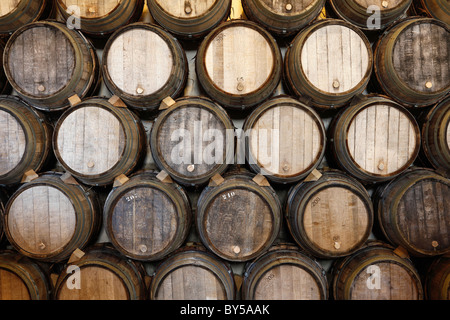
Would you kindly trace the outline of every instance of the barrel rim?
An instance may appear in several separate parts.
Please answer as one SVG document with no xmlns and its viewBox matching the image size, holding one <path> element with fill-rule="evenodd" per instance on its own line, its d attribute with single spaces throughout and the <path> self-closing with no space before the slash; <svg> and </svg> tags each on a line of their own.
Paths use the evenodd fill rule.
<svg viewBox="0 0 450 320">
<path fill-rule="evenodd" d="M 116 5 L 112 10 L 105 14 L 101 16 L 95 17 L 88 17 L 80 16 L 80 19 L 89 21 L 89 20 L 93 21 L 105 18 L 106 17 L 117 10 L 125 1 L 121 1 L 116 4 Z M 60 11 L 61 13 L 66 12 L 67 12 L 67 8 L 68 10 L 66 3 L 64 3 L 64 0 L 56 0 L 56 5 Z"/>
</svg>

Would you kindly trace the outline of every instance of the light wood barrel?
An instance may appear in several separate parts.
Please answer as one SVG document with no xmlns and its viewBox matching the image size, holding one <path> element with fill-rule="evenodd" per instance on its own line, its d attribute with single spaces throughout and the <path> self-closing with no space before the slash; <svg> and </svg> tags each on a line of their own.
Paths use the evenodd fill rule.
<svg viewBox="0 0 450 320">
<path fill-rule="evenodd" d="M 374 55 L 374 69 L 377 80 L 382 90 L 389 96 L 400 103 L 408 107 L 422 107 L 434 104 L 443 98 L 450 90 L 450 70 L 448 57 L 450 48 L 450 30 L 448 25 L 436 19 L 416 17 L 410 17 L 397 23 L 386 31 L 375 46 Z"/>
<path fill-rule="evenodd" d="M 21 27 L 27 24 L 32 23 L 38 20 L 42 20 L 46 18 L 50 12 L 53 2 L 52 0 L 2 0 L 0 3 L 0 36 L 7 37 Z"/>
<path fill-rule="evenodd" d="M 428 16 L 432 18 L 438 19 L 450 25 L 450 2 L 446 0 L 419 0 L 415 2 L 415 9 L 418 15 L 424 13 Z"/>
<path fill-rule="evenodd" d="M 425 157 L 435 169 L 440 170 L 448 175 L 450 174 L 450 97 L 444 100 L 425 112 L 425 116 L 421 120 L 421 126 L 422 150 Z"/>
<path fill-rule="evenodd" d="M 170 32 L 178 37 L 188 39 L 199 39 L 204 36 L 209 32 L 227 19 L 231 8 L 232 0 L 177 0 L 173 1 L 157 0 L 147 0 L 147 5 L 152 16 L 156 22 Z"/>
<path fill-rule="evenodd" d="M 315 181 L 301 182 L 289 190 L 285 211 L 288 229 L 298 245 L 314 256 L 321 258 L 336 258 L 351 254 L 363 246 L 372 231 L 374 216 L 371 198 L 363 186 L 358 181 L 339 171 L 324 171 L 319 179 Z"/>
<path fill-rule="evenodd" d="M 243 0 L 242 5 L 245 13 L 248 18 L 262 25 L 272 33 L 277 36 L 288 36 L 293 35 L 319 16 L 325 4 L 326 0 L 281 0 L 277 1 L 265 0 Z"/>
<path fill-rule="evenodd" d="M 60 262 L 68 258 L 76 248 L 82 249 L 95 239 L 98 233 L 101 222 L 101 216 L 98 206 L 97 197 L 92 190 L 88 191 L 84 186 L 77 184 L 72 184 L 63 181 L 61 173 L 50 173 L 43 173 L 37 178 L 21 186 L 10 198 L 6 206 L 4 222 L 6 235 L 11 245 L 24 255 L 37 260 L 52 262 Z"/>
<path fill-rule="evenodd" d="M 411 255 L 421 257 L 432 257 L 450 252 L 450 238 L 447 233 L 450 228 L 450 180 L 429 169 L 421 168 L 415 168 L 405 172 L 377 190 L 374 196 L 374 207 L 382 233 L 392 245 L 400 246 L 407 250 Z"/>
<path fill-rule="evenodd" d="M 6 96 L 0 96 L 0 135 L 3 139 L 0 139 L 0 184 L 9 185 L 20 183 L 25 173 L 30 170 L 38 172 L 43 168 L 48 158 L 51 151 L 52 143 L 51 139 L 52 133 L 52 129 L 50 124 L 44 115 L 34 109 L 21 99 L 15 96 Z"/>
<path fill-rule="evenodd" d="M 162 100 L 169 96 L 174 99 L 182 94 L 187 80 L 188 68 L 185 52 L 178 41 L 170 33 L 155 25 L 138 22 L 123 27 L 116 31 L 109 39 L 104 49 L 102 67 L 105 85 L 112 93 L 118 96 L 131 107 L 144 111 L 155 111 L 159 106 Z"/>
<path fill-rule="evenodd" d="M 256 173 L 261 173 L 271 181 L 279 183 L 291 183 L 303 179 L 320 164 L 325 154 L 326 136 L 324 124 L 319 115 L 310 107 L 293 98 L 285 96 L 279 96 L 270 99 L 257 107 L 247 118 L 243 125 L 247 143 L 246 157 L 251 169 Z"/>
<path fill-rule="evenodd" d="M 381 95 L 375 95 L 362 96 L 361 99 L 351 104 L 336 115 L 329 127 L 329 151 L 331 158 L 342 169 L 366 184 L 383 182 L 392 179 L 400 174 L 413 164 L 419 153 L 421 143 L 420 138 L 420 128 L 414 116 L 405 108 L 389 98 Z"/>
<path fill-rule="evenodd" d="M 185 246 L 161 262 L 157 267 L 153 275 L 149 290 L 150 300 L 234 300 L 236 297 L 236 289 L 232 270 L 230 265 L 199 246 Z"/>
<path fill-rule="evenodd" d="M 185 97 L 177 99 L 173 105 L 159 114 L 152 127 L 150 135 L 150 144 L 153 158 L 158 167 L 170 174 L 172 178 L 181 184 L 191 186 L 206 184 L 213 175 L 223 173 L 228 167 L 230 156 L 234 155 L 234 125 L 227 113 L 221 106 L 204 97 Z"/>
<path fill-rule="evenodd" d="M 56 0 L 55 3 L 62 18 L 70 25 L 76 26 L 72 21 L 75 17 L 79 19 L 78 23 L 81 31 L 86 34 L 95 37 L 103 37 L 111 34 L 119 28 L 125 25 L 138 21 L 143 12 L 145 0 L 60 0 Z"/>
<path fill-rule="evenodd" d="M 322 265 L 314 258 L 306 254 L 293 245 L 285 244 L 281 244 L 273 247 L 266 253 L 245 265 L 243 282 L 241 288 L 241 296 L 243 300 L 328 300 L 328 286 L 326 274 Z"/>
<path fill-rule="evenodd" d="M 279 234 L 281 222 L 281 206 L 278 198 L 271 186 L 262 186 L 253 180 L 254 175 L 245 173 L 238 173 L 232 172 L 224 176 L 224 181 L 217 186 L 207 186 L 199 196 L 197 207 L 196 224 L 199 236 L 203 244 L 220 258 L 230 261 L 239 262 L 251 260 L 266 251 L 273 243 Z"/>
<path fill-rule="evenodd" d="M 116 249 L 129 258 L 144 261 L 151 261 L 160 260 L 181 246 L 188 235 L 190 231 L 192 215 L 190 201 L 186 193 L 182 187 L 176 184 L 163 182 L 156 178 L 156 173 L 150 172 L 144 172 L 134 175 L 123 185 L 112 189 L 107 198 L 104 207 L 104 224 L 109 239 Z"/>
<path fill-rule="evenodd" d="M 99 67 L 96 52 L 87 39 L 78 31 L 69 29 L 64 24 L 53 21 L 39 21 L 25 26 L 16 31 L 9 39 L 6 45 L 4 57 L 4 68 L 9 81 L 18 94 L 36 108 L 45 111 L 60 111 L 70 106 L 68 98 L 74 94 L 82 98 L 96 91 L 99 77 Z"/>
<path fill-rule="evenodd" d="M 364 30 L 382 30 L 394 23 L 405 15 L 412 3 L 412 0 L 395 0 L 391 1 L 379 0 L 331 0 L 330 3 L 335 13 L 341 18 L 351 23 Z M 373 26 L 374 22 L 372 16 L 375 14 L 379 14 L 380 24 L 379 26 Z M 374 9 L 379 10 L 379 13 L 375 13 Z"/>
<path fill-rule="evenodd" d="M 331 289 L 331 294 L 335 300 L 420 300 L 424 299 L 422 284 L 419 274 L 412 262 L 407 258 L 403 258 L 394 253 L 394 248 L 378 241 L 370 241 L 366 246 L 355 253 L 349 256 L 336 260 L 330 271 Z"/>
<path fill-rule="evenodd" d="M 210 32 L 201 43 L 196 55 L 196 70 L 199 83 L 206 93 L 210 97 L 224 107 L 236 110 L 250 108 L 262 102 L 270 97 L 280 81 L 282 72 L 282 58 L 280 50 L 273 36 L 258 24 L 247 20 L 231 20 L 222 24 Z"/>
<path fill-rule="evenodd" d="M 145 300 L 147 296 L 145 282 L 146 272 L 143 265 L 140 262 L 129 259 L 120 254 L 110 245 L 106 243 L 98 243 L 86 249 L 83 256 L 78 260 L 68 263 L 57 279 L 53 293 L 53 299 L 58 300 Z M 80 288 L 74 288 L 77 284 Z"/>
<path fill-rule="evenodd" d="M 111 185 L 115 178 L 122 174 L 129 175 L 141 161 L 145 147 L 145 137 L 143 125 L 138 117 L 127 108 L 114 106 L 112 101 L 105 98 L 93 97 L 80 102 L 66 111 L 58 120 L 53 137 L 53 148 L 56 157 L 63 167 L 75 177 L 85 184 L 92 185 Z"/>
<path fill-rule="evenodd" d="M 425 296 L 427 300 L 450 300 L 450 256 L 440 256 L 435 258 L 432 262 L 426 273 L 425 277 L 424 286 Z"/>
<path fill-rule="evenodd" d="M 51 286 L 49 276 L 46 270 L 40 266 L 37 262 L 14 251 L 10 250 L 5 250 L 0 252 L 0 300 L 50 300 L 52 287 Z"/>
<path fill-rule="evenodd" d="M 284 64 L 284 82 L 293 96 L 303 96 L 311 100 L 311 103 L 317 107 L 327 109 L 335 107 L 341 107 L 350 101 L 354 96 L 363 92 L 368 84 L 372 71 L 373 54 L 369 41 L 360 29 L 345 21 L 336 19 L 324 19 L 316 22 L 301 30 L 291 43 L 286 52 Z"/>
</svg>

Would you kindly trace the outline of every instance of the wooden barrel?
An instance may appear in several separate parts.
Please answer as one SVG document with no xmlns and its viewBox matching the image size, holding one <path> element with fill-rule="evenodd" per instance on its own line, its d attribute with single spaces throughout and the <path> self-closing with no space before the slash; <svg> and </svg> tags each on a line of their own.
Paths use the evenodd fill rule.
<svg viewBox="0 0 450 320">
<path fill-rule="evenodd" d="M 386 244 L 376 241 L 372 241 L 355 253 L 349 256 L 336 260 L 330 271 L 331 290 L 331 294 L 335 300 L 423 300 L 423 290 L 420 275 L 411 261 L 396 254 L 393 248 Z"/>
<path fill-rule="evenodd" d="M 119 102 L 98 97 L 92 97 L 79 102 L 63 113 L 56 124 L 53 139 L 53 148 L 56 157 L 63 167 L 75 177 L 85 184 L 92 185 L 107 185 L 112 184 L 115 178 L 122 174 L 126 175 L 132 172 L 142 158 L 146 146 L 144 129 L 140 119 L 126 107 L 121 107 Z"/>
<path fill-rule="evenodd" d="M 36 21 L 45 19 L 49 13 L 53 4 L 53 0 L 2 0 L 0 3 L 0 37 L 7 37 L 22 26 Z"/>
<path fill-rule="evenodd" d="M 410 107 L 414 106 L 421 107 L 435 104 L 450 91 L 450 72 L 448 54 L 450 43 L 450 30 L 448 25 L 436 19 L 416 17 L 409 17 L 397 23 L 386 31 L 376 44 L 374 52 L 374 72 L 381 89 L 389 96 L 400 103 Z"/>
<path fill-rule="evenodd" d="M 145 0 L 60 0 L 56 0 L 55 3 L 60 14 L 65 22 L 72 26 L 78 27 L 72 20 L 75 18 L 80 19 L 76 22 L 79 23 L 79 30 L 88 35 L 95 37 L 103 37 L 111 34 L 119 28 L 125 25 L 138 21 L 143 12 Z"/>
<path fill-rule="evenodd" d="M 273 243 L 279 234 L 281 222 L 281 205 L 277 195 L 270 185 L 260 183 L 254 180 L 256 176 L 251 174 L 230 172 L 219 181 L 217 186 L 209 186 L 204 189 L 199 197 L 197 206 L 196 225 L 199 236 L 203 244 L 220 258 L 230 261 L 239 262 L 251 260 L 266 251 Z"/>
<path fill-rule="evenodd" d="M 263 0 L 242 0 L 242 6 L 247 17 L 263 26 L 276 36 L 288 36 L 293 35 L 319 16 L 325 4 L 326 0 L 283 0 L 279 1 Z"/>
<path fill-rule="evenodd" d="M 0 187 L 0 247 L 2 247 L 6 239 L 4 229 L 4 218 L 5 206 L 7 202 L 8 199 L 8 195 L 6 193 L 4 188 Z"/>
<path fill-rule="evenodd" d="M 243 125 L 247 143 L 245 155 L 251 169 L 256 173 L 262 173 L 269 180 L 278 183 L 291 183 L 303 179 L 313 170 L 317 167 L 324 157 L 326 141 L 326 134 L 323 122 L 319 115 L 310 107 L 293 98 L 286 96 L 279 96 L 270 99 L 260 105 L 248 116 Z"/>
<path fill-rule="evenodd" d="M 4 71 L 3 64 L 3 57 L 5 46 L 5 42 L 0 39 L 0 86 L 0 95 L 2 94 L 6 94 L 10 93 L 11 89 L 11 87 Z"/>
<path fill-rule="evenodd" d="M 244 271 L 244 276 L 241 288 L 241 296 L 243 300 L 328 300 L 328 284 L 325 270 L 321 264 L 314 258 L 302 252 L 295 246 L 288 244 L 281 244 L 273 247 L 266 253 L 246 265 Z"/>
<path fill-rule="evenodd" d="M 79 259 L 67 263 L 64 269 L 58 277 L 53 294 L 53 299 L 58 300 L 144 300 L 147 296 L 145 282 L 146 272 L 143 265 L 140 262 L 129 259 L 118 253 L 111 245 L 104 243 L 99 243 L 89 247 Z"/>
<path fill-rule="evenodd" d="M 4 250 L 0 252 L 0 300 L 50 300 L 51 294 L 51 285 L 49 276 L 44 268 L 35 261 L 16 252 L 11 250 Z"/>
<path fill-rule="evenodd" d="M 96 238 L 100 227 L 101 219 L 96 194 L 83 186 L 67 180 L 63 181 L 66 177 L 60 173 L 43 173 L 37 178 L 22 185 L 10 198 L 6 206 L 4 222 L 6 235 L 11 245 L 24 255 L 37 260 L 52 262 L 60 262 L 68 258 L 76 248 L 82 249 Z"/>
<path fill-rule="evenodd" d="M 201 86 L 207 95 L 224 107 L 237 110 L 253 107 L 270 97 L 280 82 L 282 71 L 282 58 L 280 50 L 273 36 L 261 26 L 251 21 L 238 19 L 225 22 L 210 32 L 201 43 L 197 52 L 196 61 L 196 67 L 197 77 Z"/>
<path fill-rule="evenodd" d="M 18 94 L 36 108 L 45 111 L 59 111 L 70 107 L 68 98 L 75 94 L 82 98 L 94 92 L 98 83 L 99 75 L 99 67 L 96 52 L 87 39 L 78 31 L 69 29 L 64 24 L 53 21 L 40 21 L 26 25 L 15 32 L 9 39 L 5 47 L 4 62 L 5 72 L 9 81 Z"/>
<path fill-rule="evenodd" d="M 149 289 L 150 300 L 235 300 L 236 296 L 236 290 L 232 267 L 226 262 L 200 247 L 201 246 L 185 246 L 161 262 L 157 267 L 152 277 Z"/>
<path fill-rule="evenodd" d="M 104 225 L 109 239 L 116 249 L 126 256 L 134 260 L 149 261 L 160 260 L 181 246 L 189 234 L 191 225 L 191 210 L 190 201 L 184 189 L 176 184 L 163 182 L 158 179 L 158 174 L 151 172 L 142 172 L 132 176 L 129 181 L 118 187 L 113 188 L 107 197 L 104 207 Z"/>
<path fill-rule="evenodd" d="M 328 109 L 334 107 L 341 107 L 350 101 L 354 96 L 363 92 L 369 81 L 372 71 L 373 54 L 369 41 L 360 29 L 345 21 L 336 19 L 324 19 L 316 22 L 301 30 L 291 43 L 285 54 L 284 79 L 288 90 L 295 96 L 303 96 L 311 100 L 311 103 L 317 107 Z"/>
<path fill-rule="evenodd" d="M 9 185 L 20 183 L 25 173 L 30 170 L 38 172 L 43 168 L 50 154 L 52 145 L 52 129 L 50 124 L 44 115 L 34 109 L 21 99 L 15 96 L 6 96 L 0 96 L 0 135 L 3 139 L 0 139 L 0 184 Z"/>
<path fill-rule="evenodd" d="M 221 174 L 228 168 L 229 160 L 234 154 L 234 126 L 231 119 L 223 108 L 209 99 L 200 97 L 185 97 L 177 99 L 174 104 L 159 114 L 152 127 L 150 135 L 150 144 L 153 158 L 158 167 L 170 174 L 172 178 L 181 184 L 192 186 L 206 184 L 214 174 Z"/>
<path fill-rule="evenodd" d="M 421 257 L 430 257 L 450 252 L 450 237 L 447 236 L 450 229 L 450 180 L 429 169 L 421 168 L 415 168 L 405 172 L 387 184 L 377 189 L 374 198 L 374 208 L 382 232 L 389 242 L 396 246 L 400 246 L 407 250 L 411 255 Z"/>
<path fill-rule="evenodd" d="M 144 111 L 153 111 L 158 108 L 163 99 L 169 96 L 174 99 L 182 94 L 187 80 L 188 70 L 187 59 L 184 51 L 179 42 L 170 33 L 155 25 L 138 22 L 123 27 L 118 30 L 110 37 L 105 46 L 103 54 L 102 67 L 105 85 L 112 93 L 118 96 L 131 107 Z"/>
<path fill-rule="evenodd" d="M 232 0 L 178 0 L 174 1 L 156 0 L 148 0 L 147 3 L 150 13 L 157 23 L 170 32 L 180 38 L 191 39 L 199 39 L 204 36 L 209 32 L 227 19 L 231 8 Z"/>
<path fill-rule="evenodd" d="M 419 153 L 421 142 L 419 125 L 414 117 L 408 110 L 389 98 L 378 94 L 362 96 L 343 109 L 332 121 L 329 127 L 329 148 L 330 158 L 342 169 L 361 181 L 368 184 L 382 182 L 389 180 L 400 174 L 413 164 Z"/>
<path fill-rule="evenodd" d="M 382 30 L 394 23 L 405 15 L 412 3 L 412 0 L 396 0 L 392 1 L 372 0 L 331 0 L 330 3 L 335 13 L 341 18 L 351 23 L 364 30 Z M 379 21 L 374 21 L 376 15 Z M 379 26 L 375 24 L 379 22 Z M 379 10 L 378 12 L 374 10 Z"/>
<path fill-rule="evenodd" d="M 428 300 L 450 300 L 450 256 L 441 256 L 434 258 L 425 276 L 424 284 L 425 298 Z"/>
<path fill-rule="evenodd" d="M 415 9 L 418 14 L 424 13 L 428 16 L 432 18 L 440 20 L 450 25 L 450 3 L 445 0 L 419 0 L 415 2 Z"/>
<path fill-rule="evenodd" d="M 429 110 L 426 111 L 423 119 L 421 119 L 421 128 L 422 150 L 425 157 L 434 168 L 450 174 L 450 96 L 443 101 L 437 104 Z"/>
<path fill-rule="evenodd" d="M 340 171 L 333 170 L 331 171 L 323 171 L 319 179 L 306 182 L 302 181 L 289 190 L 286 202 L 285 215 L 289 231 L 299 246 L 303 248 L 315 257 L 331 259 L 348 255 L 361 248 L 369 237 L 372 230 L 374 216 L 372 200 L 362 184 Z"/>
</svg>

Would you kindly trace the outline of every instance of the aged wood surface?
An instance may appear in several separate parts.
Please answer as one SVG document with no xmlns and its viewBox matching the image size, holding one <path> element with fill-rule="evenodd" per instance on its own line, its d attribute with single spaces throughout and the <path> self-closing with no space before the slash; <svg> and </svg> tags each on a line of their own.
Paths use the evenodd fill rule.
<svg viewBox="0 0 450 320">
<path fill-rule="evenodd" d="M 19 163 L 24 155 L 26 144 L 25 134 L 19 121 L 10 113 L 0 109 L 0 136 L 4 138 L 0 140 L 0 175 L 5 175 L 16 167 Z"/>
<path fill-rule="evenodd" d="M 0 17 L 4 16 L 8 14 L 14 10 L 18 5 L 21 1 L 22 0 L 4 0 L 0 2 Z"/>
<path fill-rule="evenodd" d="M 100 18 L 105 16 L 115 9 L 123 0 L 93 0 L 95 1 L 89 0 L 58 0 L 63 4 L 64 4 L 66 8 L 70 8 L 72 6 L 77 6 L 80 11 L 79 13 L 81 17 L 86 18 L 93 18 L 91 19 Z"/>
</svg>

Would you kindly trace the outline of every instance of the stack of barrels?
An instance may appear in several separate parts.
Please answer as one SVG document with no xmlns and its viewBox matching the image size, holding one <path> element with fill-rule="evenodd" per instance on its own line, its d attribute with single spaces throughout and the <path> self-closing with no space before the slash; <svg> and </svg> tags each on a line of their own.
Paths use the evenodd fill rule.
<svg viewBox="0 0 450 320">
<path fill-rule="evenodd" d="M 177 300 L 190 299 L 237 300 L 353 300 L 385 299 L 398 300 L 450 300 L 450 4 L 444 0 L 276 0 L 101 0 L 2 0 L 0 4 L 0 246 L 0 299 L 73 300 Z"/>
</svg>

